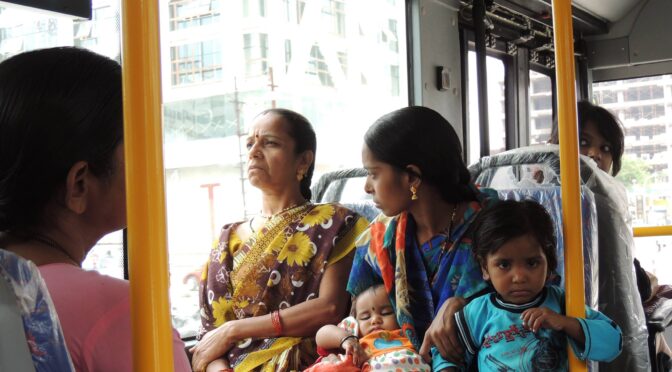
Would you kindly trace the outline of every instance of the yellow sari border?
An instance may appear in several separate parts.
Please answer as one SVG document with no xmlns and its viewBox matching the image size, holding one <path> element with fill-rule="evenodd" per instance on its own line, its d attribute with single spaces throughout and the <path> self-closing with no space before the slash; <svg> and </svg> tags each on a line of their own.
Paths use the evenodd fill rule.
<svg viewBox="0 0 672 372">
<path fill-rule="evenodd" d="M 331 265 L 339 261 L 346 256 L 356 248 L 356 242 L 361 234 L 367 230 L 369 223 L 365 218 L 360 216 L 354 225 L 337 243 L 331 255 L 328 260 L 327 265 Z"/>
<path fill-rule="evenodd" d="M 234 367 L 234 371 L 250 371 L 266 363 L 277 356 L 281 356 L 291 350 L 295 346 L 301 342 L 301 337 L 282 337 L 275 340 L 269 348 L 252 352 L 247 355 L 240 364 Z M 277 363 L 269 363 L 265 369 L 271 367 L 273 371 Z"/>
</svg>

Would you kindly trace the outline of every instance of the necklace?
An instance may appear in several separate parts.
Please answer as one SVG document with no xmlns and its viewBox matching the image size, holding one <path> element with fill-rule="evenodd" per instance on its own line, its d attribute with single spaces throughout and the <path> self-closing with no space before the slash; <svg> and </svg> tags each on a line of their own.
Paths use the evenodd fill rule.
<svg viewBox="0 0 672 372">
<path fill-rule="evenodd" d="M 263 218 L 267 220 L 272 218 L 283 214 L 296 208 L 301 207 L 307 204 L 308 202 L 309 201 L 305 200 L 301 203 L 293 204 L 288 207 L 285 208 L 274 214 L 270 215 L 265 215 L 260 213 L 258 216 Z M 253 222 L 256 217 L 257 216 L 254 216 L 249 220 L 248 225 L 252 233 L 256 233 L 256 229 L 254 229 L 253 224 Z"/>
<path fill-rule="evenodd" d="M 77 266 L 81 266 L 80 265 L 77 260 L 73 258 L 71 254 L 64 248 L 54 240 L 44 235 L 36 233 L 30 236 L 30 239 L 37 241 L 50 247 L 54 248 L 58 250 L 62 253 Z"/>
<path fill-rule="evenodd" d="M 458 203 L 456 203 L 452 211 L 450 222 L 448 229 L 448 238 L 451 235 L 455 218 L 458 207 Z"/>
</svg>

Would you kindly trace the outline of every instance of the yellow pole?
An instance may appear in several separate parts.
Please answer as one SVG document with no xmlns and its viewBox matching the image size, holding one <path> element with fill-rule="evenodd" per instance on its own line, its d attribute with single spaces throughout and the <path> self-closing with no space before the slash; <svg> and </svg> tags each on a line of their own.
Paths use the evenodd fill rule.
<svg viewBox="0 0 672 372">
<path fill-rule="evenodd" d="M 124 0 L 122 5 L 123 39 L 123 78 L 126 178 L 130 280 L 131 294 L 131 316 L 133 332 L 134 371 L 173 371 L 172 335 L 168 296 L 168 263 L 166 247 L 166 238 L 162 150 L 160 62 L 158 0 Z"/>
<path fill-rule="evenodd" d="M 552 4 L 556 66 L 558 121 L 560 152 L 560 166 L 563 220 L 563 231 L 565 243 L 565 265 L 566 311 L 567 315 L 575 317 L 585 317 L 585 310 L 582 243 L 582 231 L 578 150 L 578 140 L 576 116 L 575 81 L 573 33 L 570 0 L 553 0 Z M 581 361 L 569 350 L 569 361 L 570 371 L 586 371 L 586 364 Z"/>
<path fill-rule="evenodd" d="M 633 233 L 634 237 L 638 237 L 661 236 L 668 236 L 672 235 L 672 226 L 659 226 L 641 227 L 637 227 L 633 228 Z"/>
</svg>

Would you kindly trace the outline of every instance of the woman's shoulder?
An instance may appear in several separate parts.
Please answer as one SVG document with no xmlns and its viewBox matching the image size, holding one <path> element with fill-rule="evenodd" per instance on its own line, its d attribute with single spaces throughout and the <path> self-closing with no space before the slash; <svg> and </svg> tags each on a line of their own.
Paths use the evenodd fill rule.
<svg viewBox="0 0 672 372">
<path fill-rule="evenodd" d="M 51 287 L 56 287 L 59 293 L 61 288 L 65 291 L 75 293 L 83 296 L 94 293 L 104 293 L 103 297 L 116 300 L 128 297 L 129 282 L 125 280 L 101 274 L 93 270 L 87 270 L 67 264 L 49 264 L 38 267 L 40 271 L 51 291 Z M 53 284 L 58 283 L 58 285 Z"/>
</svg>

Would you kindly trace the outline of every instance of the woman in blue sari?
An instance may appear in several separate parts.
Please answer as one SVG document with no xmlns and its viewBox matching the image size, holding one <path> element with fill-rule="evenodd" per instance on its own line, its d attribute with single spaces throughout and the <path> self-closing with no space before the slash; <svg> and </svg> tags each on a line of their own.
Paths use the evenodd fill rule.
<svg viewBox="0 0 672 372">
<path fill-rule="evenodd" d="M 490 190 L 479 190 L 471 183 L 468 171 L 463 161 L 459 138 L 448 121 L 435 111 L 424 107 L 407 107 L 390 113 L 377 120 L 366 132 L 361 161 L 368 172 L 365 189 L 373 198 L 376 205 L 383 213 L 374 220 L 356 244 L 357 250 L 348 285 L 348 291 L 355 296 L 374 285 L 383 283 L 394 308 L 398 322 L 418 351 L 428 360 L 431 348 L 434 357 L 442 356 L 459 363 L 462 357 L 462 349 L 457 338 L 452 314 L 465 305 L 464 299 L 488 290 L 479 266 L 471 253 L 471 225 L 480 210 L 496 201 L 496 194 Z"/>
</svg>

